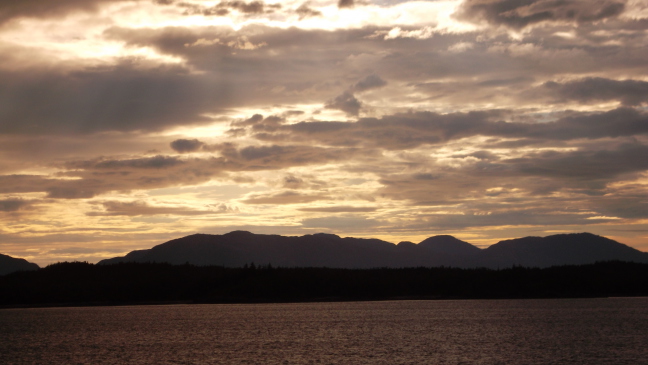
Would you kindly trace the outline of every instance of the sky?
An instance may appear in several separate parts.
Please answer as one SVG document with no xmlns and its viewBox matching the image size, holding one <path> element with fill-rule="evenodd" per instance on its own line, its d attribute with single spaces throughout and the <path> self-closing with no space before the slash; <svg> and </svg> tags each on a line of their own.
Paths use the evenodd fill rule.
<svg viewBox="0 0 648 365">
<path fill-rule="evenodd" d="M 299 235 L 324 232 L 347 236 L 418 242 L 433 235 L 448 234 L 482 247 L 510 238 L 591 231 L 648 252 L 648 0 L 336 0 L 236 1 L 166 0 L 0 0 L 0 252 L 44 265 L 55 262 L 77 260 L 95 262 L 194 233 L 223 234 L 236 229 L 262 234 Z"/>
</svg>

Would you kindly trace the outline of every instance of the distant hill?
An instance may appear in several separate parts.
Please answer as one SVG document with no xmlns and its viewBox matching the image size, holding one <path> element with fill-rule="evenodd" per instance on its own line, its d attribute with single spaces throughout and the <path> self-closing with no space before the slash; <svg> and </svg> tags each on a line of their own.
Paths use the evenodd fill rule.
<svg viewBox="0 0 648 365">
<path fill-rule="evenodd" d="M 468 243 L 447 235 L 431 237 L 417 244 L 410 242 L 402 242 L 396 245 L 377 239 L 342 238 L 336 235 L 322 233 L 297 237 L 289 236 L 255 234 L 244 231 L 235 231 L 222 235 L 196 234 L 166 242 L 147 250 L 133 251 L 125 256 L 102 260 L 98 264 L 111 264 L 123 262 L 150 262 L 206 266 L 213 265 L 228 267 L 240 267 L 252 263 L 285 267 L 373 268 L 382 267 L 424 267 L 446 266 L 468 268 L 482 267 L 493 268 L 502 268 L 514 266 L 539 267 L 582 264 L 614 260 L 648 263 L 648 254 L 609 239 L 588 233 L 566 234 L 544 237 L 528 237 L 503 241 L 482 250 Z"/>
<path fill-rule="evenodd" d="M 532 267 L 547 267 L 561 265 L 577 265 L 593 263 L 599 261 L 606 261 L 613 260 L 648 263 L 648 254 L 607 238 L 588 233 L 579 233 L 577 234 L 562 234 L 545 237 L 527 237 L 509 240 L 501 241 L 483 250 L 483 260 L 488 263 L 488 267 L 501 266 L 507 267 L 512 265 Z"/>
<path fill-rule="evenodd" d="M 5 275 L 14 272 L 19 271 L 23 271 L 38 270 L 39 266 L 37 264 L 28 262 L 24 259 L 11 257 L 11 256 L 0 254 L 0 275 Z"/>
<path fill-rule="evenodd" d="M 433 252 L 440 254 L 463 255 L 471 255 L 479 253 L 481 250 L 477 247 L 449 235 L 439 235 L 428 238 L 419 243 L 419 247 L 424 248 Z"/>
</svg>

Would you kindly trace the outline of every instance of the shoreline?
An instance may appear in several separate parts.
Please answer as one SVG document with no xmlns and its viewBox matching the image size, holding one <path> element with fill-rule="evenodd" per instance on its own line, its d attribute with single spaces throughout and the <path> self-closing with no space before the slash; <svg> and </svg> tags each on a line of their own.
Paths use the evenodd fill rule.
<svg viewBox="0 0 648 365">
<path fill-rule="evenodd" d="M 274 304 L 329 303 L 397 301 L 468 301 L 472 300 L 487 301 L 516 300 L 529 300 L 592 299 L 609 299 L 648 298 L 646 295 L 630 295 L 626 296 L 571 296 L 549 297 L 455 297 L 421 296 L 396 297 L 369 299 L 333 297 L 329 298 L 316 298 L 300 300 L 256 300 L 252 301 L 248 300 L 212 301 L 148 301 L 126 302 L 109 301 L 93 302 L 82 302 L 78 303 L 70 302 L 29 304 L 0 305 L 0 310 L 9 309 L 34 309 L 57 308 L 65 308 L 114 307 L 143 306 L 199 305 L 241 305 Z"/>
</svg>

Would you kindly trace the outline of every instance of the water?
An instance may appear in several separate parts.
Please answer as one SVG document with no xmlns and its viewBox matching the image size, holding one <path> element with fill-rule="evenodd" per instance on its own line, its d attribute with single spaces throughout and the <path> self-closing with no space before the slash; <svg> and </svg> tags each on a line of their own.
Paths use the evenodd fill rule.
<svg viewBox="0 0 648 365">
<path fill-rule="evenodd" d="M 414 301 L 282 304 L 236 305 L 192 305 L 19 309 L 0 309 L 0 363 L 7 364 L 409 364 L 645 364 L 648 360 L 648 298 L 612 298 L 608 299 L 539 300 Z"/>
</svg>

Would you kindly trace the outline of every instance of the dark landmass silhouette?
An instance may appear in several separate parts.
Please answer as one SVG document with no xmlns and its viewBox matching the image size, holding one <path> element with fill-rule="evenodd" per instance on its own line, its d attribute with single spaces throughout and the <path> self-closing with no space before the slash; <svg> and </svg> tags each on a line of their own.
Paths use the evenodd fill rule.
<svg viewBox="0 0 648 365">
<path fill-rule="evenodd" d="M 24 271 L 37 270 L 40 268 L 37 264 L 28 262 L 24 259 L 20 258 L 16 258 L 6 255 L 0 254 L 0 275 L 5 275 L 13 272 L 20 271 Z"/>
<path fill-rule="evenodd" d="M 125 262 L 144 262 L 167 263 L 178 265 L 187 263 L 200 266 L 240 267 L 251 262 L 284 267 L 373 268 L 433 267 L 444 266 L 463 268 L 503 268 L 517 266 L 544 268 L 559 265 L 577 265 L 614 260 L 631 262 L 648 263 L 648 254 L 607 238 L 588 233 L 562 234 L 545 237 L 528 237 L 502 241 L 483 250 L 468 243 L 447 235 L 431 237 L 419 243 L 401 242 L 397 245 L 377 239 L 342 238 L 336 235 L 324 233 L 294 237 L 255 234 L 244 231 L 235 231 L 222 235 L 196 234 L 169 241 L 146 250 L 133 251 L 125 256 L 99 261 L 101 265 Z"/>
<path fill-rule="evenodd" d="M 376 239 L 341 238 L 332 234 L 319 234 L 291 237 L 237 231 L 221 235 L 197 234 L 169 241 L 147 250 L 133 251 L 125 256 L 101 261 L 96 265 L 79 262 L 54 264 L 38 270 L 36 265 L 25 266 L 21 271 L 0 276 L 0 306 L 105 305 L 169 303 L 230 303 L 418 299 L 552 298 L 576 297 L 648 296 L 648 254 L 606 238 L 587 233 L 554 235 L 546 237 L 528 237 L 502 241 L 483 250 L 451 236 L 434 236 L 419 243 L 401 242 L 397 245 Z"/>
<path fill-rule="evenodd" d="M 161 263 L 120 263 L 112 265 L 96 265 L 80 262 L 52 264 L 40 270 L 17 272 L 0 277 L 0 307 L 110 305 L 189 303 L 240 303 L 375 300 L 424 299 L 490 299 L 513 298 L 570 298 L 648 295 L 648 264 L 613 261 L 584 265 L 556 266 L 544 269 L 516 267 L 499 270 L 481 268 L 477 269 L 466 269 L 442 267 L 354 269 L 312 268 L 280 268 L 250 264 L 242 268 L 228 268 L 217 266 L 174 265 Z"/>
</svg>

